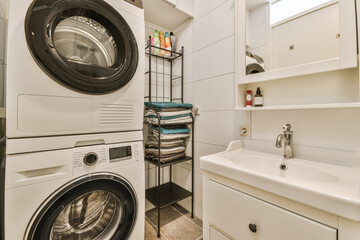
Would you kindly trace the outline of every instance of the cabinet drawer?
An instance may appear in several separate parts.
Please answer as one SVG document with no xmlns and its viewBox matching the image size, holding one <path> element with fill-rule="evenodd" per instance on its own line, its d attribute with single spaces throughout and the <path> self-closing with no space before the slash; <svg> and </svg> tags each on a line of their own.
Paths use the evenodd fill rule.
<svg viewBox="0 0 360 240">
<path fill-rule="evenodd" d="M 208 212 L 209 224 L 217 227 L 233 238 L 237 239 L 276 240 L 337 240 L 337 230 L 312 220 L 286 210 L 253 197 L 216 182 L 209 180 L 207 195 L 204 200 L 207 201 L 207 209 L 203 210 Z M 251 232 L 249 224 L 253 224 Z"/>
<path fill-rule="evenodd" d="M 215 228 L 210 227 L 210 240 L 231 240 L 225 236 L 221 233 L 214 229 Z"/>
</svg>

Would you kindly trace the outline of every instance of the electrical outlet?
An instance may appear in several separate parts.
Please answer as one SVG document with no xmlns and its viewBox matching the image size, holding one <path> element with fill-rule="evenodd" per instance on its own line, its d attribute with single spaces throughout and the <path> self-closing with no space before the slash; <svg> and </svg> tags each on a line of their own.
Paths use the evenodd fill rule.
<svg viewBox="0 0 360 240">
<path fill-rule="evenodd" d="M 242 125 L 244 126 L 240 126 L 240 136 L 245 137 L 250 137 L 251 131 L 250 125 Z"/>
<path fill-rule="evenodd" d="M 196 116 L 200 115 L 200 107 L 198 106 L 194 106 L 193 109 L 194 115 Z"/>
</svg>

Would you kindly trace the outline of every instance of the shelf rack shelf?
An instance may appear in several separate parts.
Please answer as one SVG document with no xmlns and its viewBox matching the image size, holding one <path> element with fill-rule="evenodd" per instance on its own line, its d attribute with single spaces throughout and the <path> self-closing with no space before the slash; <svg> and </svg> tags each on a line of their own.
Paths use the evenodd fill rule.
<svg viewBox="0 0 360 240">
<path fill-rule="evenodd" d="M 360 108 L 360 102 L 352 102 L 350 103 L 335 103 L 317 104 L 313 104 L 293 105 L 280 105 L 274 106 L 254 107 L 241 107 L 235 108 L 235 110 L 256 111 L 278 110 L 296 110 L 317 109 L 333 109 L 354 108 Z"/>
<path fill-rule="evenodd" d="M 184 125 L 191 126 L 192 133 L 190 140 L 192 149 L 191 150 L 191 156 L 187 156 L 174 160 L 163 162 L 156 159 L 149 158 L 145 158 L 145 161 L 156 166 L 158 171 L 157 178 L 157 186 L 147 189 L 145 195 L 147 200 L 157 208 L 158 212 L 157 237 L 160 238 L 160 209 L 167 206 L 190 197 L 191 197 L 191 217 L 194 218 L 194 158 L 193 160 L 194 152 L 194 118 L 192 114 L 190 114 L 192 121 L 189 123 L 173 123 L 163 124 L 160 119 L 159 110 L 155 109 L 152 104 L 154 98 L 158 100 L 158 96 L 153 96 L 151 89 L 152 87 L 152 74 L 158 74 L 167 76 L 170 82 L 170 97 L 159 97 L 161 99 L 169 100 L 169 102 L 178 102 L 183 103 L 184 97 L 183 87 L 184 83 L 183 75 L 184 69 L 184 50 L 183 46 L 180 52 L 169 51 L 172 55 L 169 57 L 159 56 L 152 54 L 152 49 L 160 49 L 168 52 L 168 50 L 156 47 L 151 45 L 151 38 L 150 36 L 145 51 L 149 58 L 149 69 L 145 72 L 149 77 L 148 84 L 149 88 L 149 92 L 148 96 L 145 96 L 145 100 L 149 101 L 152 110 L 156 111 L 158 123 L 147 123 L 150 130 L 154 125 L 159 131 L 162 126 Z M 192 166 L 191 183 L 191 192 L 172 182 L 172 166 L 180 163 L 187 162 L 191 161 Z M 169 61 L 170 67 L 170 73 L 159 73 L 155 71 L 152 71 L 152 57 L 159 58 L 163 60 L 159 62 L 165 63 L 165 60 Z M 166 167 L 169 167 L 170 171 L 170 181 L 166 183 L 161 184 L 161 169 Z M 179 80 L 181 84 L 181 97 L 173 97 L 173 83 L 175 80 Z M 173 75 L 173 62 L 178 60 L 181 61 L 181 75 Z M 161 140 L 159 137 L 157 146 L 158 152 L 158 156 L 161 156 L 160 151 Z M 156 81 L 156 89 L 158 86 L 158 81 Z M 163 82 L 163 88 L 165 88 L 165 83 Z"/>
</svg>

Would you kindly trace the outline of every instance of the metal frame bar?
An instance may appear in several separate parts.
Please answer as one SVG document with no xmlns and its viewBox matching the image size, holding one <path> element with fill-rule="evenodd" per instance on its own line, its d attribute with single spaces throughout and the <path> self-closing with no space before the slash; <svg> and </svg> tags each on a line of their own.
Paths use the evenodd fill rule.
<svg viewBox="0 0 360 240">
<path fill-rule="evenodd" d="M 181 103 L 184 103 L 184 47 L 182 47 L 180 52 L 176 52 L 167 50 L 166 51 L 171 53 L 171 57 L 167 58 L 162 56 L 153 55 L 152 52 L 153 49 L 162 49 L 162 48 L 151 45 L 151 36 L 149 36 L 147 47 L 144 49 L 148 49 L 149 53 L 145 53 L 149 56 L 149 70 L 144 74 L 149 74 L 149 96 L 144 98 L 148 98 L 151 106 L 152 106 L 152 71 L 151 73 L 152 65 L 152 57 L 155 57 L 156 61 L 156 99 L 158 102 L 158 88 L 159 84 L 158 79 L 158 58 L 163 59 L 163 100 L 165 100 L 165 59 L 169 60 L 170 66 L 170 102 L 177 101 L 181 100 Z M 160 159 L 161 153 L 161 140 L 159 135 L 158 144 L 158 157 L 159 159 L 156 164 L 157 168 L 157 184 L 159 193 L 157 197 L 157 202 L 158 204 L 157 209 L 158 213 L 157 236 L 159 239 L 161 236 L 160 232 L 161 204 L 161 168 L 162 168 Z M 191 218 L 194 218 L 194 174 L 195 176 L 194 167 L 194 125 L 195 117 L 191 114 L 192 121 L 191 126 L 192 135 L 191 138 L 191 161 L 192 167 L 191 182 Z M 173 80 L 177 79 L 181 79 L 181 98 L 173 98 Z M 173 78 L 173 61 L 181 57 L 181 76 L 177 76 L 176 78 Z M 156 124 L 160 135 L 161 129 L 161 120 L 157 110 L 154 108 L 157 113 L 158 124 Z M 171 164 L 169 164 L 170 176 L 170 183 L 172 182 L 173 174 L 173 169 Z M 149 133 L 151 132 L 153 124 L 149 124 L 150 128 Z M 173 57 L 174 54 L 177 57 Z"/>
</svg>

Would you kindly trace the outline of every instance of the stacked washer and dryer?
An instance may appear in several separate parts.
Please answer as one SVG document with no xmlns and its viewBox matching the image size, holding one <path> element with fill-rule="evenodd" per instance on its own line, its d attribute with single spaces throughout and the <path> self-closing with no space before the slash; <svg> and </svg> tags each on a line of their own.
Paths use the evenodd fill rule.
<svg viewBox="0 0 360 240">
<path fill-rule="evenodd" d="M 128 239 L 139 240 L 144 238 L 144 194 L 145 188 L 142 136 L 142 124 L 144 92 L 144 16 L 141 0 L 8 0 L 7 64 L 6 75 L 6 156 L 2 158 L 1 182 L 2 186 L 0 239 L 5 240 L 76 240 L 115 240 Z"/>
</svg>

